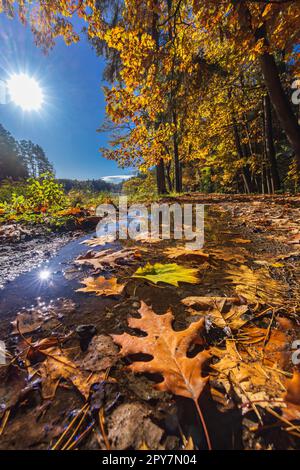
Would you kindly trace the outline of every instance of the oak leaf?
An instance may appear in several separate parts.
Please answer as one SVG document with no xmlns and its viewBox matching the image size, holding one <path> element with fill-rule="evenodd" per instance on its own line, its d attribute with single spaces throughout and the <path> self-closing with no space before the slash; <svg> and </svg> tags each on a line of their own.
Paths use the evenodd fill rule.
<svg viewBox="0 0 300 470">
<path fill-rule="evenodd" d="M 89 252 L 85 255 L 80 257 L 76 259 L 76 264 L 83 265 L 92 265 L 96 270 L 98 269 L 103 270 L 101 269 L 115 268 L 124 265 L 129 264 L 133 261 L 141 258 L 141 253 L 137 250 L 127 249 L 123 249 L 116 252 L 112 249 L 110 249 L 100 252 Z"/>
<path fill-rule="evenodd" d="M 191 324 L 188 329 L 181 331 L 174 331 L 172 324 L 174 317 L 170 309 L 165 315 L 158 315 L 153 312 L 152 308 L 143 303 L 139 312 L 142 318 L 131 318 L 127 321 L 130 327 L 147 333 L 147 337 L 140 337 L 132 336 L 126 333 L 122 335 L 113 335 L 114 342 L 122 347 L 120 353 L 123 357 L 134 354 L 146 354 L 152 356 L 152 360 L 145 362 L 134 362 L 129 368 L 136 373 L 142 373 L 161 374 L 163 377 L 163 381 L 155 386 L 159 391 L 165 391 L 197 401 L 206 385 L 208 378 L 202 376 L 203 367 L 211 355 L 206 351 L 201 352 L 192 358 L 187 357 L 188 350 L 199 338 L 199 333 L 204 329 L 204 321 L 202 320 Z"/>
<path fill-rule="evenodd" d="M 158 238 L 151 237 L 148 233 L 140 233 L 135 237 L 135 241 L 137 241 L 146 244 L 157 244 L 162 242 L 162 239 Z"/>
<path fill-rule="evenodd" d="M 233 330 L 239 329 L 249 321 L 250 317 L 246 316 L 249 310 L 244 298 L 243 297 L 225 298 L 219 297 L 188 297 L 180 301 L 186 306 L 190 307 L 190 313 L 193 315 L 203 315 L 207 318 L 209 316 L 212 322 L 218 327 L 223 329 L 227 327 Z"/>
<path fill-rule="evenodd" d="M 90 277 L 83 280 L 82 284 L 86 286 L 86 287 L 79 289 L 75 292 L 92 293 L 96 293 L 97 296 L 101 296 L 105 297 L 116 296 L 120 295 L 124 289 L 124 285 L 119 285 L 116 278 L 108 279 L 104 277 L 98 277 L 96 278 Z"/>
<path fill-rule="evenodd" d="M 287 390 L 283 397 L 287 406 L 287 408 L 283 410 L 284 417 L 289 420 L 300 420 L 300 372 L 295 370 L 293 376 L 291 380 L 287 380 L 285 384 Z"/>
<path fill-rule="evenodd" d="M 168 284 L 178 287 L 180 282 L 185 283 L 196 284 L 199 282 L 198 273 L 198 269 L 186 268 L 177 264 L 163 264 L 157 263 L 153 265 L 148 263 L 143 267 L 139 268 L 136 272 L 132 277 L 135 278 L 145 279 L 155 284 L 162 282 Z"/>
<path fill-rule="evenodd" d="M 210 256 L 209 254 L 205 253 L 201 250 L 196 250 L 194 251 L 185 249 L 184 247 L 178 247 L 176 248 L 168 248 L 164 253 L 171 259 L 175 259 L 185 261 L 199 261 L 204 262 L 209 260 Z"/>
<path fill-rule="evenodd" d="M 51 348 L 43 352 L 46 356 L 46 360 L 39 365 L 37 369 L 42 379 L 42 394 L 44 399 L 50 399 L 54 398 L 57 389 L 62 379 L 69 381 L 75 386 L 85 399 L 89 398 L 90 389 L 93 384 L 103 382 L 105 379 L 105 372 L 91 374 L 86 371 L 81 371 L 77 364 L 71 360 L 58 348 Z"/>
<path fill-rule="evenodd" d="M 225 349 L 212 348 L 211 353 L 221 360 L 210 367 L 217 372 L 217 381 L 222 384 L 228 394 L 233 389 L 243 404 L 248 405 L 251 409 L 251 405 L 263 407 L 278 406 L 284 406 L 282 396 L 281 398 L 283 385 L 282 386 L 280 371 L 276 368 L 267 367 L 263 364 L 261 351 L 255 346 L 247 348 L 245 344 L 240 350 L 234 342 L 227 340 Z"/>
<path fill-rule="evenodd" d="M 81 244 L 84 244 L 94 248 L 94 247 L 103 246 L 109 243 L 113 243 L 115 241 L 115 237 L 112 235 L 106 235 L 108 236 L 104 236 L 83 241 Z"/>
</svg>

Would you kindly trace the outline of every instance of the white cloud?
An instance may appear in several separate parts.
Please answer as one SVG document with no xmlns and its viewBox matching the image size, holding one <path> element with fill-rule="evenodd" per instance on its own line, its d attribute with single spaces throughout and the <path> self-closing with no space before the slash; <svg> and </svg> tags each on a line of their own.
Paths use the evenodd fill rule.
<svg viewBox="0 0 300 470">
<path fill-rule="evenodd" d="M 118 184 L 124 181 L 131 179 L 135 175 L 119 175 L 115 176 L 110 176 L 102 177 L 101 179 L 107 183 L 113 183 Z"/>
</svg>

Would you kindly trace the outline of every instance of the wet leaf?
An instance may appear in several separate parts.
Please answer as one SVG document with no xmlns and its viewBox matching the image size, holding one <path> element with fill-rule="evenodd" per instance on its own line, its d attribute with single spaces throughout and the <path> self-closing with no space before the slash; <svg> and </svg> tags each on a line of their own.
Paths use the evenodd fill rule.
<svg viewBox="0 0 300 470">
<path fill-rule="evenodd" d="M 252 243 L 252 241 L 247 239 L 237 238 L 235 238 L 231 240 L 232 243 L 239 244 L 248 244 Z"/>
<path fill-rule="evenodd" d="M 94 248 L 95 247 L 103 246 L 107 244 L 112 243 L 115 241 L 115 237 L 112 235 L 107 235 L 105 236 L 104 236 L 83 241 L 81 244 L 84 244 Z"/>
<path fill-rule="evenodd" d="M 141 233 L 135 237 L 135 241 L 137 241 L 146 244 L 157 244 L 162 242 L 162 239 L 158 238 L 153 238 L 147 233 Z"/>
<path fill-rule="evenodd" d="M 120 295 L 124 289 L 124 285 L 119 285 L 116 278 L 108 279 L 104 278 L 106 277 L 102 277 L 94 278 L 90 277 L 83 280 L 82 284 L 86 286 L 86 287 L 79 289 L 75 292 L 92 293 L 96 293 L 97 296 L 101 296 L 105 297 L 116 296 Z"/>
<path fill-rule="evenodd" d="M 42 325 L 44 321 L 42 316 L 39 311 L 26 311 L 18 314 L 16 320 L 12 322 L 13 330 L 11 334 L 16 335 L 20 333 L 24 335 L 25 334 L 32 333 L 38 330 Z"/>
<path fill-rule="evenodd" d="M 287 390 L 284 395 L 284 399 L 287 405 L 287 409 L 284 409 L 284 418 L 291 420 L 300 420 L 300 372 L 295 370 L 293 376 L 291 380 L 287 380 L 285 384 Z"/>
<path fill-rule="evenodd" d="M 188 329 L 181 331 L 174 331 L 172 325 L 174 318 L 170 310 L 164 315 L 156 315 L 151 308 L 142 302 L 142 306 L 139 312 L 142 318 L 129 318 L 128 323 L 131 328 L 137 329 L 147 333 L 147 337 L 138 337 L 132 336 L 126 333 L 120 336 L 114 334 L 113 339 L 121 348 L 120 354 L 125 357 L 134 354 L 147 354 L 153 358 L 148 362 L 134 362 L 129 368 L 136 373 L 162 374 L 164 380 L 155 387 L 161 391 L 167 391 L 196 401 L 200 396 L 209 378 L 201 376 L 204 365 L 210 357 L 209 353 L 205 351 L 198 353 L 195 357 L 191 358 L 187 357 L 188 350 L 199 338 L 199 333 L 204 329 L 204 321 L 202 320 L 191 324 Z"/>
<path fill-rule="evenodd" d="M 242 297 L 231 298 L 213 297 L 189 297 L 182 300 L 183 304 L 191 308 L 190 313 L 194 315 L 199 315 L 209 316 L 214 324 L 218 327 L 223 329 L 228 327 L 232 330 L 237 330 L 250 320 L 245 314 L 250 310 L 245 301 Z"/>
<path fill-rule="evenodd" d="M 237 345 L 232 341 L 227 340 L 225 349 L 212 348 L 211 353 L 221 360 L 210 367 L 217 372 L 217 381 L 223 385 L 228 394 L 234 390 L 235 394 L 239 397 L 242 403 L 248 405 L 250 410 L 253 405 L 262 407 L 279 406 L 283 406 L 283 401 L 282 396 L 283 386 L 281 380 L 281 376 L 276 367 L 272 368 L 268 368 L 263 365 L 261 351 L 254 347 L 248 347 L 245 345 L 239 349 Z"/>
<path fill-rule="evenodd" d="M 234 287 L 237 294 L 244 296 L 248 301 L 254 303 L 258 301 L 267 302 L 274 304 L 281 303 L 282 301 L 282 294 L 287 289 L 286 285 L 270 277 L 268 270 L 264 268 L 253 270 L 245 265 L 236 266 L 231 264 L 227 270 L 226 270 L 224 278 L 224 283 L 229 283 Z"/>
<path fill-rule="evenodd" d="M 76 260 L 76 264 L 83 265 L 91 265 L 96 270 L 110 269 L 118 267 L 122 265 L 127 265 L 141 258 L 141 253 L 137 250 L 127 249 L 123 249 L 115 252 L 112 248 L 101 252 L 90 252 Z"/>
<path fill-rule="evenodd" d="M 60 348 L 51 348 L 44 352 L 47 356 L 45 361 L 40 364 L 36 369 L 42 377 L 42 394 L 44 399 L 53 399 L 57 389 L 62 379 L 69 381 L 75 386 L 85 399 L 87 399 L 89 395 L 90 389 L 93 384 L 101 382 L 105 380 L 105 373 L 100 373 L 90 374 L 89 372 L 81 371 L 77 364 L 75 363 L 64 354 Z"/>
<path fill-rule="evenodd" d="M 18 313 L 15 321 L 12 322 L 13 329 L 12 334 L 16 335 L 20 333 L 24 335 L 35 332 L 40 328 L 47 322 L 51 320 L 56 320 L 60 319 L 65 315 L 69 315 L 75 311 L 75 305 L 72 300 L 66 299 L 59 299 L 56 301 L 48 304 L 39 301 L 35 307 L 29 309 L 25 309 Z"/>
<path fill-rule="evenodd" d="M 132 277 L 135 278 L 145 279 L 155 284 L 162 282 L 168 284 L 178 287 L 180 282 L 185 283 L 195 284 L 199 283 L 198 269 L 186 268 L 177 264 L 163 264 L 157 263 L 153 265 L 148 263 L 143 267 L 139 268 L 136 272 Z"/>
<path fill-rule="evenodd" d="M 210 256 L 209 254 L 205 253 L 201 250 L 196 250 L 194 251 L 185 249 L 184 247 L 177 247 L 175 248 L 168 248 L 164 253 L 171 259 L 176 259 L 180 261 L 193 261 L 204 262 L 209 260 Z"/>
</svg>

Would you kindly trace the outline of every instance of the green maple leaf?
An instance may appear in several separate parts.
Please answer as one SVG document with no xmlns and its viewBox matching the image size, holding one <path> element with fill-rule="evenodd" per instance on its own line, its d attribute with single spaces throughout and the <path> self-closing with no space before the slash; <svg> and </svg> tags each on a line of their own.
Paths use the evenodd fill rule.
<svg viewBox="0 0 300 470">
<path fill-rule="evenodd" d="M 186 268 L 177 264 L 163 264 L 157 263 L 153 265 L 148 263 L 143 267 L 139 268 L 136 272 L 132 277 L 135 278 L 140 278 L 148 280 L 157 285 L 160 282 L 166 283 L 178 287 L 180 282 L 193 284 L 197 284 L 199 282 L 198 271 L 197 269 Z"/>
</svg>

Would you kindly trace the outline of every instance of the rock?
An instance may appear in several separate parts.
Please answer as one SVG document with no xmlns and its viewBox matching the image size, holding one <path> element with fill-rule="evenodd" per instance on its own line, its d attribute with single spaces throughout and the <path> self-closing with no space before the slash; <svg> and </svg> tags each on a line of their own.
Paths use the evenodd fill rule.
<svg viewBox="0 0 300 470">
<path fill-rule="evenodd" d="M 79 325 L 76 329 L 76 333 L 78 334 L 80 341 L 80 346 L 83 352 L 87 351 L 87 350 L 92 339 L 97 333 L 97 328 L 93 325 Z"/>
<path fill-rule="evenodd" d="M 110 336 L 103 335 L 99 335 L 92 338 L 88 347 L 88 351 L 81 363 L 81 367 L 87 370 L 95 372 L 105 370 L 113 366 L 117 362 L 118 356 L 118 349 Z"/>
<path fill-rule="evenodd" d="M 164 433 L 162 429 L 152 422 L 151 417 L 151 410 L 150 410 L 139 403 L 125 403 L 118 407 L 107 420 L 108 436 L 112 450 L 121 450 L 132 449 L 139 450 L 144 443 L 152 450 L 162 449 L 161 441 Z"/>
</svg>

